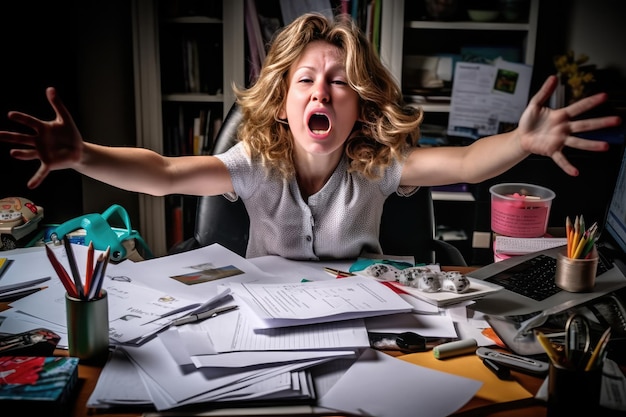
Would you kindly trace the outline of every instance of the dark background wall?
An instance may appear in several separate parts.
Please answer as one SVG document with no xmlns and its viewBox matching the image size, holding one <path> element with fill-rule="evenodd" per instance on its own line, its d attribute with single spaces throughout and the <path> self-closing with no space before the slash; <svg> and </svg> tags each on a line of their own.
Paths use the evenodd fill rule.
<svg viewBox="0 0 626 417">
<path fill-rule="evenodd" d="M 6 119 L 8 110 L 19 110 L 46 120 L 53 118 L 54 114 L 45 97 L 45 87 L 56 87 L 84 137 L 90 141 L 115 145 L 135 145 L 134 95 L 132 53 L 131 2 L 126 0 L 96 1 L 61 0 L 46 2 L 25 1 L 17 2 L 3 2 L 0 6 L 0 129 L 20 129 Z M 59 223 L 83 213 L 101 212 L 115 202 L 129 209 L 133 225 L 138 224 L 137 207 L 137 196 L 96 182 L 71 171 L 57 171 L 52 173 L 39 188 L 30 191 L 25 184 L 38 167 L 38 162 L 27 163 L 13 160 L 8 154 L 9 145 L 0 143 L 0 171 L 3 179 L 0 183 L 0 196 L 24 196 L 45 208 L 45 223 Z"/>
<path fill-rule="evenodd" d="M 18 2 L 2 2 L 0 8 L 0 129 L 15 128 L 5 119 L 7 110 L 21 110 L 45 119 L 54 117 L 44 95 L 46 86 L 56 86 L 85 138 L 94 142 L 115 145 L 135 145 L 135 133 L 131 0 L 94 1 L 64 0 L 41 2 L 27 0 Z M 586 53 L 603 73 L 597 87 L 608 90 L 614 100 L 611 108 L 624 112 L 624 80 L 626 76 L 626 56 L 623 52 L 623 41 L 626 37 L 622 15 L 618 13 L 620 0 L 597 0 L 590 2 L 583 0 L 542 0 L 532 90 L 536 90 L 547 75 L 554 72 L 552 57 L 573 48 L 578 53 Z M 25 184 L 39 164 L 13 161 L 8 155 L 9 146 L 0 143 L 0 196 L 24 196 L 43 206 L 46 211 L 45 221 L 49 223 L 61 222 L 82 213 L 101 212 L 115 202 L 128 208 L 133 225 L 140 229 L 138 218 L 138 200 L 135 194 L 118 190 L 83 177 L 71 171 L 55 172 L 37 190 L 28 190 Z M 545 169 L 550 162 L 529 161 L 532 171 L 515 170 L 506 179 L 546 180 L 550 184 L 563 181 L 574 189 L 585 188 L 585 183 L 578 188 L 553 167 Z M 585 171 L 585 178 L 606 178 L 605 184 L 611 184 L 613 170 L 603 162 L 606 156 L 591 159 L 589 170 Z M 621 151 L 616 146 L 611 152 Z"/>
</svg>

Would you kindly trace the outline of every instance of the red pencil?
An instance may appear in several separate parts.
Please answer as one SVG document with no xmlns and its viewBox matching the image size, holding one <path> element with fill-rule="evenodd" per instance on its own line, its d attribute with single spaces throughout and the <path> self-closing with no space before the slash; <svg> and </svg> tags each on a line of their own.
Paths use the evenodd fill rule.
<svg viewBox="0 0 626 417">
<path fill-rule="evenodd" d="M 54 254 L 54 252 L 46 245 L 44 245 L 46 249 L 47 255 L 51 263 L 67 292 L 71 297 L 78 298 L 78 294 L 75 287 L 66 270 L 60 263 Z"/>
</svg>

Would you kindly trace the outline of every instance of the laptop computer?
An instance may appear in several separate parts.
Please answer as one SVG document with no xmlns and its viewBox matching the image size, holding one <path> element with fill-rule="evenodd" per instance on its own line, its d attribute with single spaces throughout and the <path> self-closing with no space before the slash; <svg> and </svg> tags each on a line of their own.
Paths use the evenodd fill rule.
<svg viewBox="0 0 626 417">
<path fill-rule="evenodd" d="M 597 243 L 597 248 L 604 268 L 599 268 L 593 292 L 581 293 L 575 293 L 564 291 L 553 285 L 549 296 L 532 298 L 514 290 L 505 288 L 491 295 L 485 296 L 477 301 L 468 308 L 491 315 L 508 316 L 525 315 L 561 306 L 569 308 L 586 302 L 626 286 L 626 151 L 622 157 L 621 165 L 615 187 L 606 214 L 604 224 L 600 229 L 601 233 Z M 488 281 L 497 284 L 515 271 L 525 274 L 522 267 L 530 261 L 535 261 L 541 256 L 545 256 L 555 259 L 559 251 L 563 250 L 565 246 L 561 246 L 511 258 L 485 266 L 466 275 L 471 278 Z M 542 278 L 549 287 L 554 281 L 554 273 L 549 273 Z"/>
</svg>

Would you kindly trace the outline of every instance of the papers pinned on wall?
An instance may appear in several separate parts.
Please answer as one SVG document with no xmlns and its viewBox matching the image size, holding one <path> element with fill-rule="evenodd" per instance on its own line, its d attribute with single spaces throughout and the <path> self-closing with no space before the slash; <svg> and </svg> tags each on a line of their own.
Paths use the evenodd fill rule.
<svg viewBox="0 0 626 417">
<path fill-rule="evenodd" d="M 494 61 L 493 65 L 468 62 L 457 62 L 455 67 L 448 127 L 448 135 L 466 137 L 474 139 L 509 131 L 516 127 L 520 117 L 527 104 L 532 73 L 532 66 L 524 64 L 514 63 L 499 59 Z"/>
</svg>

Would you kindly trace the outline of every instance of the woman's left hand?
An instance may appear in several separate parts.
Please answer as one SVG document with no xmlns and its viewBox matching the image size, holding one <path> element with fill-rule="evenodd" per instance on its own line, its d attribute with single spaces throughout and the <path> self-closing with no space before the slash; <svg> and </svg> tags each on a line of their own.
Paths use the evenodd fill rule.
<svg viewBox="0 0 626 417">
<path fill-rule="evenodd" d="M 521 147 L 528 152 L 549 157 L 568 174 L 574 176 L 578 176 L 578 169 L 570 163 L 563 153 L 563 147 L 569 147 L 589 151 L 606 151 L 609 147 L 606 142 L 575 137 L 572 134 L 617 126 L 622 122 L 619 116 L 611 116 L 583 119 L 574 119 L 579 115 L 605 102 L 608 97 L 606 93 L 599 93 L 573 103 L 564 108 L 552 109 L 544 106 L 554 91 L 558 82 L 557 76 L 550 76 L 544 83 L 540 90 L 533 96 L 521 117 L 517 131 Z"/>
</svg>

